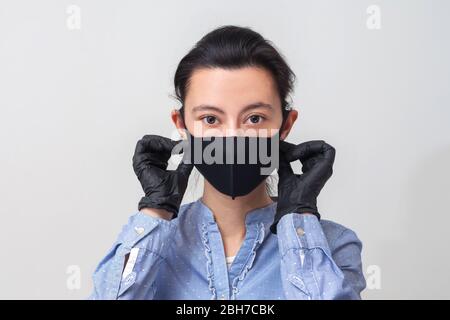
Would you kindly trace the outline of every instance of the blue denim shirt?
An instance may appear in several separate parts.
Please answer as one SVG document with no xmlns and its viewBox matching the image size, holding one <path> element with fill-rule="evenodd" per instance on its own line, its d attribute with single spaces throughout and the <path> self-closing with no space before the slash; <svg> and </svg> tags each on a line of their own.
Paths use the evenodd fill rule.
<svg viewBox="0 0 450 320">
<path fill-rule="evenodd" d="M 361 256 L 362 244 L 354 232 L 339 224 L 324 220 L 319 221 L 315 216 L 292 213 L 283 216 L 277 227 L 277 236 L 268 230 L 275 216 L 276 202 L 249 212 L 246 217 L 246 236 L 229 269 L 227 268 L 222 238 L 212 212 L 200 199 L 181 206 L 177 218 L 169 221 L 138 212 L 132 215 L 110 250 L 98 265 L 93 275 L 94 290 L 88 299 L 248 299 L 360 299 L 360 294 L 366 285 L 362 270 Z M 129 257 L 125 266 L 125 257 L 128 253 Z"/>
</svg>

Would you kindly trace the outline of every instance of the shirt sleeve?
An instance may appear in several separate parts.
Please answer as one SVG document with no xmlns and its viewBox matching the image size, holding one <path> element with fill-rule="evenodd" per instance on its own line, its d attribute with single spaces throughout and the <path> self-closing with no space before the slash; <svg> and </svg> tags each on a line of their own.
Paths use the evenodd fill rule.
<svg viewBox="0 0 450 320">
<path fill-rule="evenodd" d="M 138 212 L 130 217 L 128 222 L 123 228 L 117 239 L 106 255 L 99 263 L 92 276 L 94 288 L 88 300 L 143 299 L 152 299 L 155 293 L 155 289 L 154 285 L 158 269 L 162 261 L 165 259 L 170 241 L 173 238 L 177 228 L 177 219 L 167 220 L 150 216 L 141 212 Z M 128 260 L 125 266 L 125 259 L 128 254 Z"/>
<path fill-rule="evenodd" d="M 366 284 L 362 270 L 361 256 L 362 244 L 354 232 L 346 228 L 333 242 L 333 252 L 330 251 L 330 247 L 319 220 L 313 215 L 292 213 L 286 215 L 281 218 L 277 227 L 278 242 L 281 256 L 281 273 L 286 299 L 361 299 L 360 293 L 365 288 Z"/>
</svg>

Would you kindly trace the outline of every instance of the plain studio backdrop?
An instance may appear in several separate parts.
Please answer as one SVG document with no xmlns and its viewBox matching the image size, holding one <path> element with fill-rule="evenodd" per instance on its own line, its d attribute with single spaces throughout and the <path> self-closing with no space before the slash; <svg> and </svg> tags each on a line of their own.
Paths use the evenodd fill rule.
<svg viewBox="0 0 450 320">
<path fill-rule="evenodd" d="M 356 231 L 363 243 L 364 270 L 368 283 L 363 298 L 450 298 L 450 209 L 450 94 L 449 1 L 412 0 L 380 1 L 352 0 L 330 1 L 108 1 L 104 0 L 36 1 L 0 0 L 0 242 L 2 246 L 0 273 L 0 298 L 85 299 L 92 290 L 91 274 L 131 215 L 137 211 L 137 204 L 143 192 L 132 168 L 132 158 L 137 140 L 147 133 L 172 137 L 174 129 L 169 112 L 179 105 L 173 97 L 173 77 L 178 62 L 203 35 L 219 26 L 229 24 L 250 27 L 272 41 L 285 57 L 297 76 L 293 105 L 301 115 L 287 140 L 294 143 L 323 138 L 337 149 L 334 172 L 317 201 L 323 217 L 340 223 Z M 201 186 L 194 188 L 192 181 L 183 202 L 193 201 L 200 195 Z"/>
</svg>

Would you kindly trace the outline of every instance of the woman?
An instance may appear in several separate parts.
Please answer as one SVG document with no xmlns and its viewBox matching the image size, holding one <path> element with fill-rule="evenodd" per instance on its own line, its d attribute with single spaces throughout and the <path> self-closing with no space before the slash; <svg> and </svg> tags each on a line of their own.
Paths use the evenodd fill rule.
<svg viewBox="0 0 450 320">
<path fill-rule="evenodd" d="M 292 89 L 295 76 L 283 58 L 271 44 L 251 29 L 232 26 L 225 26 L 212 31 L 200 40 L 196 45 L 180 62 L 175 75 L 175 91 L 183 108 L 173 111 L 171 117 L 184 140 L 176 142 L 158 135 L 146 135 L 137 144 L 132 164 L 145 193 L 138 206 L 139 211 L 130 218 L 111 249 L 99 264 L 93 275 L 94 287 L 90 299 L 359 299 L 365 284 L 361 263 L 361 242 L 353 231 L 331 221 L 322 220 L 316 205 L 317 196 L 331 174 L 335 153 L 333 148 L 322 140 L 306 142 L 296 145 L 285 141 L 299 113 L 290 108 L 287 98 Z M 184 156 L 176 170 L 166 170 L 173 148 L 182 145 L 192 147 L 195 139 L 205 141 L 204 137 L 212 137 L 218 140 L 245 138 L 262 140 L 271 145 L 279 145 L 278 192 L 278 198 L 269 197 L 265 183 L 267 177 L 254 172 L 262 166 L 260 161 L 247 167 L 223 164 L 197 164 L 188 156 Z M 193 165 L 205 176 L 203 195 L 198 200 L 180 206 Z M 301 161 L 303 174 L 294 174 L 289 163 L 297 160 Z M 270 129 L 278 132 L 274 135 L 260 134 Z M 200 146 L 202 151 L 207 150 L 207 143 Z M 244 129 L 254 134 L 240 134 Z"/>
</svg>

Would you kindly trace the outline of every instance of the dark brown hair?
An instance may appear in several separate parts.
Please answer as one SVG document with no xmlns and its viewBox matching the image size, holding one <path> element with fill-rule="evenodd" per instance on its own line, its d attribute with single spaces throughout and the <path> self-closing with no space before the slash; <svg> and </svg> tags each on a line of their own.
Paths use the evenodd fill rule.
<svg viewBox="0 0 450 320">
<path fill-rule="evenodd" d="M 292 91 L 295 79 L 295 75 L 288 65 L 283 57 L 275 48 L 270 41 L 265 39 L 258 33 L 249 28 L 227 25 L 218 28 L 210 32 L 200 39 L 196 44 L 182 59 L 179 64 L 175 73 L 174 82 L 176 99 L 182 104 L 180 111 L 184 120 L 184 103 L 189 84 L 190 77 L 195 70 L 199 68 L 213 68 L 236 69 L 248 66 L 254 66 L 261 67 L 269 71 L 272 75 L 277 87 L 279 94 L 282 108 L 283 124 L 290 109 L 290 104 L 287 99 Z"/>
</svg>

